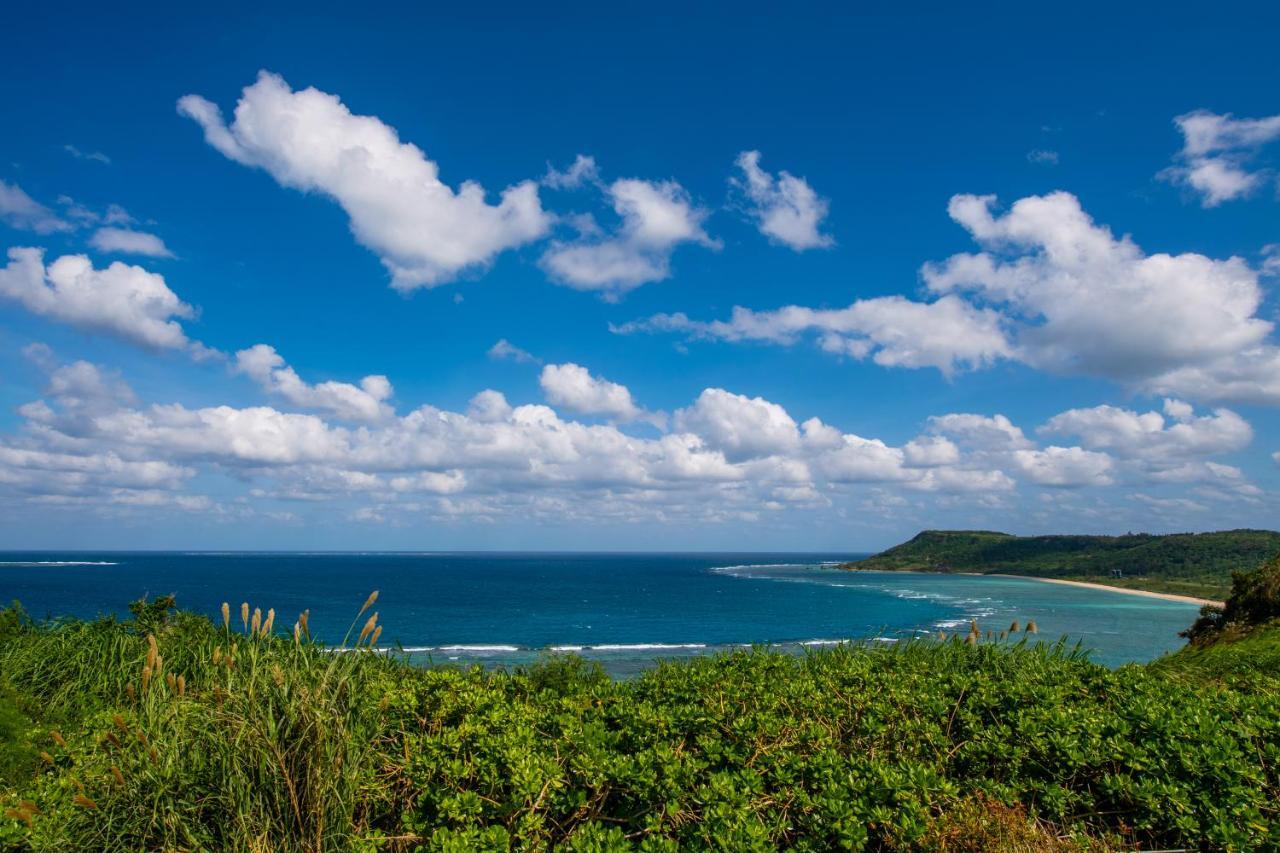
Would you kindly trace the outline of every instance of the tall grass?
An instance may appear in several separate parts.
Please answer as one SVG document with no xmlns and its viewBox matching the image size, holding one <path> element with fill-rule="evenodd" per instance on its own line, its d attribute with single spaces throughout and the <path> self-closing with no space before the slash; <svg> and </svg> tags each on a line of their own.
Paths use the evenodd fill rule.
<svg viewBox="0 0 1280 853">
<path fill-rule="evenodd" d="M 377 741 L 381 732 L 376 695 L 396 664 L 362 646 L 326 647 L 301 634 L 296 638 L 273 634 L 271 614 L 246 620 L 241 631 L 184 613 L 154 625 L 69 621 L 28 630 L 0 654 L 6 680 L 51 718 L 81 722 L 83 735 L 66 749 L 53 744 L 48 752 L 62 779 L 89 801 L 61 814 L 58 825 L 44 820 L 31 845 L 45 848 L 311 850 L 349 849 L 354 838 L 365 837 L 379 802 Z"/>
</svg>

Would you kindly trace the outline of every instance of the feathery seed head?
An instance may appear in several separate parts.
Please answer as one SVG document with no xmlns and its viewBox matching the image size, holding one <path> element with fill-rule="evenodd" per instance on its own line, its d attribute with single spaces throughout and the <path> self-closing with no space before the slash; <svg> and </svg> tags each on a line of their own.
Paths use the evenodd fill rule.
<svg viewBox="0 0 1280 853">
<path fill-rule="evenodd" d="M 263 624 L 262 631 L 262 636 L 270 636 L 273 628 L 275 613 L 274 608 L 268 610 L 266 618 Z"/>
<path fill-rule="evenodd" d="M 247 602 L 243 602 L 240 609 L 243 623 L 246 630 L 248 629 L 249 621 L 249 605 Z"/>
<path fill-rule="evenodd" d="M 228 602 L 223 602 L 221 606 L 221 612 L 224 628 L 229 630 L 230 612 L 230 608 Z"/>
<path fill-rule="evenodd" d="M 95 810 L 99 807 L 93 800 L 81 794 L 78 794 L 73 797 L 72 803 L 79 807 L 91 810 Z"/>
<path fill-rule="evenodd" d="M 1038 626 L 1034 620 L 1029 620 L 1026 625 L 1025 632 L 1034 634 L 1038 632 Z"/>
<path fill-rule="evenodd" d="M 368 636 L 374 630 L 378 616 L 377 612 L 374 612 L 362 629 L 357 642 L 357 646 L 364 641 Z"/>
<path fill-rule="evenodd" d="M 378 590 L 374 590 L 369 596 L 362 607 L 359 615 L 361 615 L 371 607 L 376 602 L 379 593 Z"/>
<path fill-rule="evenodd" d="M 125 782 L 122 772 L 116 765 L 111 765 L 110 771 L 117 785 L 124 786 Z"/>
</svg>

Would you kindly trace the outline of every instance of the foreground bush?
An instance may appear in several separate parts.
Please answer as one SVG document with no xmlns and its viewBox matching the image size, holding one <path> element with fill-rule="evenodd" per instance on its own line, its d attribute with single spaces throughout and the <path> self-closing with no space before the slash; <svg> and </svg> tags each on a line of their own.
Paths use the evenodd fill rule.
<svg viewBox="0 0 1280 853">
<path fill-rule="evenodd" d="M 663 665 L 632 682 L 613 682 L 582 660 L 561 658 L 516 674 L 411 666 L 367 649 L 377 624 L 358 621 L 344 653 L 310 642 L 303 621 L 289 637 L 264 628 L 273 616 L 229 614 L 223 624 L 153 606 L 129 620 L 33 624 L 12 614 L 0 621 L 0 684 L 31 723 L 21 745 L 43 755 L 37 771 L 18 761 L 1 795 L 0 845 L 19 849 L 454 850 L 801 849 L 1065 850 L 1104 845 L 1252 850 L 1280 844 L 1280 670 L 1244 663 L 1275 634 L 1215 649 L 1213 659 L 1174 656 L 1154 666 L 1109 670 L 1062 646 L 914 642 L 891 648 L 840 647 L 799 657 L 757 650 Z"/>
</svg>

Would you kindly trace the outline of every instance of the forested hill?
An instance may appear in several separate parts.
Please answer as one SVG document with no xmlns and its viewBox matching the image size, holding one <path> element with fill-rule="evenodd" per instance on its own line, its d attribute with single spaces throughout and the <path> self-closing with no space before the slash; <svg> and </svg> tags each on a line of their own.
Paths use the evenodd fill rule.
<svg viewBox="0 0 1280 853">
<path fill-rule="evenodd" d="M 1280 551 L 1280 532 L 1244 529 L 1194 534 L 1101 536 L 1057 535 L 1022 537 L 991 531 L 924 531 L 909 541 L 859 562 L 844 564 L 843 568 L 867 570 L 1003 573 L 1090 581 L 1125 587 L 1222 599 L 1230 588 L 1231 572 L 1253 570 Z"/>
</svg>

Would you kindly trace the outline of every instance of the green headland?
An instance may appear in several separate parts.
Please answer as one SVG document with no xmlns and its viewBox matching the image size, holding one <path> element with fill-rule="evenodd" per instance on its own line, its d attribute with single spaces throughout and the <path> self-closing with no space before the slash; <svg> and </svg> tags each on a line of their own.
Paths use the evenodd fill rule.
<svg viewBox="0 0 1280 853">
<path fill-rule="evenodd" d="M 1022 537 L 994 531 L 925 530 L 909 541 L 861 561 L 845 564 L 842 568 L 860 570 L 995 573 L 1097 583 L 1118 587 L 1222 601 L 1230 591 L 1233 572 L 1250 571 L 1280 550 L 1280 532 L 1242 529 L 1216 532 L 1160 535 L 1134 534 L 1115 536 L 1055 535 Z"/>
</svg>

